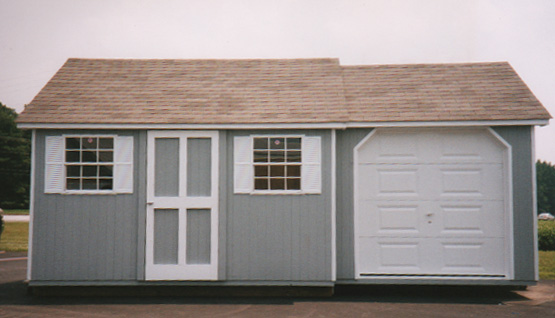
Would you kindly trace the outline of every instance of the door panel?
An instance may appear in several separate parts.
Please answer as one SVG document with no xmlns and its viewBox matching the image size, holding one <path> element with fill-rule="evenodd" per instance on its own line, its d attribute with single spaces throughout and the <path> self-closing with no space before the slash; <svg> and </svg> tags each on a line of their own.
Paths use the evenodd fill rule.
<svg viewBox="0 0 555 318">
<path fill-rule="evenodd" d="M 147 194 L 146 253 L 145 280 L 217 280 L 218 207 L 218 133 L 210 131 L 150 131 L 148 135 L 147 156 Z"/>
</svg>

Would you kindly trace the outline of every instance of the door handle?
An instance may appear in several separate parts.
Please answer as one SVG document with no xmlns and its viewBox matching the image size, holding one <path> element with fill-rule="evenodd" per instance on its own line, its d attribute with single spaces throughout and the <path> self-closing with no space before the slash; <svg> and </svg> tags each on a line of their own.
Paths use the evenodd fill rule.
<svg viewBox="0 0 555 318">
<path fill-rule="evenodd" d="M 147 205 L 152 205 L 155 203 L 153 201 L 149 201 L 148 200 Z"/>
<path fill-rule="evenodd" d="M 428 217 L 431 217 L 435 214 L 433 213 L 429 213 L 425 215 Z"/>
</svg>

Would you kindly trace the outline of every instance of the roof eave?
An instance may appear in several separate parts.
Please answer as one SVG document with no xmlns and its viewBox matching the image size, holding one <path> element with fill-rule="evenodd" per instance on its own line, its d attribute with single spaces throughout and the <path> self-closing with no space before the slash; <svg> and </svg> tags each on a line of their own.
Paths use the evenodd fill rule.
<svg viewBox="0 0 555 318">
<path fill-rule="evenodd" d="M 529 119 L 525 120 L 485 120 L 463 121 L 416 121 L 394 122 L 340 122 L 318 123 L 268 123 L 218 124 L 124 124 L 98 123 L 87 123 L 83 124 L 77 123 L 18 123 L 17 127 L 21 129 L 115 129 L 132 130 L 155 129 L 178 129 L 201 130 L 213 130 L 228 129 L 232 130 L 245 129 L 336 129 L 359 128 L 396 127 L 458 127 L 481 126 L 544 126 L 549 124 L 549 119 Z"/>
</svg>

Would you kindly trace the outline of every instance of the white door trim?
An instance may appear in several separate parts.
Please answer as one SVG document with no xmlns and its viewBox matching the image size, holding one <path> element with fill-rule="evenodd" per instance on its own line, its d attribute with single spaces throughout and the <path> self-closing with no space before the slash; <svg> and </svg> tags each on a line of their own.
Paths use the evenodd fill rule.
<svg viewBox="0 0 555 318">
<path fill-rule="evenodd" d="M 218 227 L 219 171 L 219 131 L 148 131 L 147 144 L 147 189 L 145 263 L 145 280 L 217 280 L 218 264 Z M 179 138 L 180 142 L 179 151 L 179 169 L 180 173 L 179 184 L 179 197 L 154 197 L 154 181 L 155 173 L 154 168 L 155 154 L 154 143 L 156 138 Z M 211 193 L 209 197 L 187 197 L 187 138 L 211 138 Z M 178 265 L 154 264 L 154 212 L 156 208 L 177 209 L 179 214 Z M 187 209 L 207 209 L 211 210 L 210 264 L 194 265 L 186 265 L 186 235 L 187 221 L 186 217 Z"/>
</svg>

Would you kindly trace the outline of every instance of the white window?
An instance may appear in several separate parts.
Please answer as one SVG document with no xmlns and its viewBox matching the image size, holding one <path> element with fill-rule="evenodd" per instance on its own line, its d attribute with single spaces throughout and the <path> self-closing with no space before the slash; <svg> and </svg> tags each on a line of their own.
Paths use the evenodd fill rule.
<svg viewBox="0 0 555 318">
<path fill-rule="evenodd" d="M 321 137 L 289 135 L 271 136 L 260 135 L 256 136 L 234 137 L 234 183 L 235 193 L 270 194 L 298 194 L 321 193 Z"/>
<path fill-rule="evenodd" d="M 66 176 L 65 181 L 67 190 L 113 190 L 114 137 L 100 137 L 86 136 L 84 137 L 65 137 L 65 168 Z"/>
<path fill-rule="evenodd" d="M 46 156 L 45 179 L 45 193 L 132 193 L 133 183 L 133 137 L 127 136 L 95 135 L 73 135 L 69 136 L 47 136 L 45 143 Z"/>
</svg>

